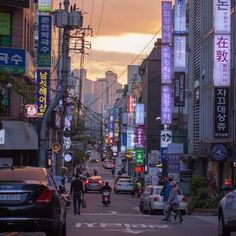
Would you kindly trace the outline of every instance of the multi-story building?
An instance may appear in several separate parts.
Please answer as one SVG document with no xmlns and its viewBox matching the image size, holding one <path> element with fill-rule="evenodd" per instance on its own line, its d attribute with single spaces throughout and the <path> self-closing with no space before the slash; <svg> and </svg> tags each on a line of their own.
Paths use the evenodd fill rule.
<svg viewBox="0 0 236 236">
<path fill-rule="evenodd" d="M 1 1 L 0 4 L 0 74 L 0 120 L 2 124 L 5 137 L 1 136 L 0 153 L 0 164 L 6 164 L 10 165 L 15 164 L 37 164 L 38 137 L 35 129 L 32 123 L 32 119 L 25 117 L 25 105 L 35 103 L 34 96 L 35 87 L 34 80 L 34 66 L 33 62 L 34 52 L 34 45 L 35 11 L 35 1 L 24 0 L 26 1 Z"/>
</svg>

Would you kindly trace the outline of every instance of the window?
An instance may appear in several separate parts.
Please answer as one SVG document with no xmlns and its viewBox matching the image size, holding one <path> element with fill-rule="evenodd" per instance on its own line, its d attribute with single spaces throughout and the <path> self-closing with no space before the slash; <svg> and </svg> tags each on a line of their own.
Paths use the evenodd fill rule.
<svg viewBox="0 0 236 236">
<path fill-rule="evenodd" d="M 0 12 L 0 46 L 11 46 L 11 14 L 6 12 Z"/>
</svg>

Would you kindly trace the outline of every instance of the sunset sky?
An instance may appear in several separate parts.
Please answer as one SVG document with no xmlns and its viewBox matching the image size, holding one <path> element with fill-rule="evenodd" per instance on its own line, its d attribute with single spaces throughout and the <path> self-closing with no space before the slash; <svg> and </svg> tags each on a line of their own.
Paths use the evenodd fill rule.
<svg viewBox="0 0 236 236">
<path fill-rule="evenodd" d="M 91 43 L 91 50 L 87 50 L 88 55 L 85 56 L 85 68 L 87 71 L 87 78 L 93 80 L 104 77 L 106 71 L 110 70 L 118 75 L 118 81 L 123 84 L 127 83 L 127 65 L 134 64 L 139 65 L 142 61 L 150 52 L 157 38 L 161 36 L 161 0 L 70 0 L 71 5 L 72 4 L 76 3 L 79 8 L 83 10 L 84 14 L 84 22 L 83 27 L 87 27 L 89 24 L 93 31 L 93 38 L 87 38 Z M 72 69 L 79 68 L 79 56 L 74 56 L 72 60 Z"/>
</svg>

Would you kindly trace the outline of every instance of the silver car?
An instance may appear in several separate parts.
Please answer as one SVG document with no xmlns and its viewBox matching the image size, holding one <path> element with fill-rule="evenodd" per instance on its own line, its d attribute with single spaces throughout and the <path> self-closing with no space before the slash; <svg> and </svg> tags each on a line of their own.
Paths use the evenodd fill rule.
<svg viewBox="0 0 236 236">
<path fill-rule="evenodd" d="M 163 188 L 163 186 L 159 185 L 149 185 L 151 186 L 147 186 L 144 192 L 141 197 L 140 202 L 140 206 L 139 204 L 140 210 L 141 212 L 146 213 L 152 214 L 153 212 L 158 211 L 163 212 L 164 208 L 164 204 L 163 197 L 161 193 Z M 187 211 L 187 199 L 183 194 L 181 190 L 177 187 L 179 201 L 180 203 L 180 210 L 183 215 L 185 215 Z"/>
<path fill-rule="evenodd" d="M 236 232 L 236 190 L 233 191 L 228 193 L 227 193 L 223 199 L 221 199 L 221 200 L 218 207 L 218 235 L 221 236 L 230 236 L 231 232 Z"/>
</svg>

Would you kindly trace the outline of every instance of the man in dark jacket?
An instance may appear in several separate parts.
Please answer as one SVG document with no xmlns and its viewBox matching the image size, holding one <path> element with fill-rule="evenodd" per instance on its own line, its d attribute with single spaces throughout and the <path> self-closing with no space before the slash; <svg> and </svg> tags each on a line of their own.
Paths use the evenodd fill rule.
<svg viewBox="0 0 236 236">
<path fill-rule="evenodd" d="M 76 173 L 75 178 L 71 183 L 70 192 L 70 196 L 72 193 L 73 197 L 73 200 L 74 214 L 77 215 L 77 212 L 79 216 L 80 215 L 81 201 L 82 198 L 84 194 L 84 188 L 82 180 L 80 179 L 78 173 L 77 175 Z M 78 208 L 78 211 L 77 210 Z"/>
</svg>

